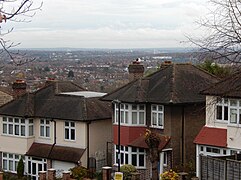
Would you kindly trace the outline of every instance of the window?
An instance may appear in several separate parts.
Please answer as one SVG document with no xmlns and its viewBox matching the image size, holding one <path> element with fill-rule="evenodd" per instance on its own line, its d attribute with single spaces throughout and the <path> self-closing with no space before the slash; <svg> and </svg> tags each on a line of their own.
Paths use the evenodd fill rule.
<svg viewBox="0 0 241 180">
<path fill-rule="evenodd" d="M 151 114 L 151 125 L 154 127 L 159 128 L 163 128 L 164 121 L 163 123 L 164 115 L 164 106 L 160 105 L 152 105 L 151 108 L 152 109 Z"/>
<path fill-rule="evenodd" d="M 241 125 L 241 101 L 233 99 L 231 99 L 217 98 L 216 111 L 216 120 L 219 121 L 225 122 L 234 125 Z"/>
<path fill-rule="evenodd" d="M 122 103 L 121 105 L 120 103 L 120 123 L 123 125 L 145 125 L 145 105 L 139 104 L 126 104 Z M 116 103 L 115 105 L 115 109 L 114 122 L 115 123 L 117 124 L 119 120 L 119 104 Z"/>
<path fill-rule="evenodd" d="M 17 172 L 17 166 L 19 161 L 21 157 L 21 155 L 15 154 L 6 153 L 2 153 L 2 166 L 3 170 L 8 171 L 15 173 Z M 22 155 L 22 159 L 24 160 L 24 158 Z"/>
<path fill-rule="evenodd" d="M 69 121 L 65 121 L 65 140 L 75 140 L 75 122 Z"/>
<path fill-rule="evenodd" d="M 163 165 L 166 166 L 168 165 L 168 152 L 166 151 L 162 152 L 164 153 L 163 156 L 164 160 L 163 161 Z"/>
<path fill-rule="evenodd" d="M 206 152 L 218 154 L 220 154 L 220 149 L 216 148 L 208 147 L 206 147 Z"/>
<path fill-rule="evenodd" d="M 138 168 L 144 168 L 146 166 L 145 155 L 146 154 L 144 149 L 142 148 L 131 147 L 125 146 L 120 146 L 120 163 L 123 164 L 131 164 Z M 118 163 L 118 147 L 116 144 L 115 149 L 115 163 Z"/>
<path fill-rule="evenodd" d="M 24 119 L 9 117 L 3 117 L 3 127 L 2 131 L 4 135 L 19 136 L 25 137 L 28 136 L 33 136 L 34 134 L 33 123 L 33 119 Z"/>
<path fill-rule="evenodd" d="M 50 136 L 50 120 L 42 119 L 40 119 L 40 136 L 42 137 L 49 138 Z"/>
<path fill-rule="evenodd" d="M 222 121 L 228 121 L 228 99 L 221 98 L 217 98 L 216 111 L 216 119 Z"/>
</svg>

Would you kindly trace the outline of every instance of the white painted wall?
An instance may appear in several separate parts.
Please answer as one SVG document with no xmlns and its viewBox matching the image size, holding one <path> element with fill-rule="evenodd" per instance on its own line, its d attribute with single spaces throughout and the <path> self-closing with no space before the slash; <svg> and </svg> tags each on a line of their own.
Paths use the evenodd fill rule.
<svg viewBox="0 0 241 180">
<path fill-rule="evenodd" d="M 227 143 L 229 148 L 240 149 L 241 149 L 241 127 L 234 126 L 230 126 L 230 124 L 227 129 Z"/>
</svg>

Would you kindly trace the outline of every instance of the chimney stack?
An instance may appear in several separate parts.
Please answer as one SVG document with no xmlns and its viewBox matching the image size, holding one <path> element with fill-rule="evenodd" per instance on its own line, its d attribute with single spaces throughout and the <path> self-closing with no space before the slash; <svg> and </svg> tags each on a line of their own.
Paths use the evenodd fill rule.
<svg viewBox="0 0 241 180">
<path fill-rule="evenodd" d="M 27 89 L 27 85 L 25 81 L 23 80 L 16 80 L 12 85 L 13 92 L 14 96 L 14 98 L 16 98 L 26 93 Z"/>
<path fill-rule="evenodd" d="M 128 68 L 129 74 L 129 81 L 132 81 L 138 79 L 142 77 L 144 73 L 144 68 L 143 64 L 140 63 L 140 59 L 138 57 L 136 60 L 131 63 L 133 64 L 130 64 Z"/>
</svg>

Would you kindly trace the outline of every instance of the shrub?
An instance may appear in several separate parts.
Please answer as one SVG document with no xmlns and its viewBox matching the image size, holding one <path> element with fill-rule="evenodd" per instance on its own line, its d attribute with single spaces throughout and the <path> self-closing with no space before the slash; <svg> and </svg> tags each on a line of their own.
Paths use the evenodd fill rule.
<svg viewBox="0 0 241 180">
<path fill-rule="evenodd" d="M 20 159 L 17 166 L 17 172 L 18 178 L 22 178 L 24 175 L 24 165 L 23 160 L 21 157 Z"/>
<path fill-rule="evenodd" d="M 179 175 L 174 171 L 172 170 L 168 170 L 170 171 L 166 171 L 159 176 L 161 176 L 161 180 L 178 180 L 179 179 Z"/>
<path fill-rule="evenodd" d="M 88 172 L 87 168 L 81 166 L 77 166 L 75 167 L 70 169 L 71 173 L 71 176 L 76 179 L 78 180 L 82 180 L 84 178 L 88 176 Z"/>
<path fill-rule="evenodd" d="M 136 172 L 137 171 L 135 167 L 136 166 L 134 166 L 130 164 L 126 164 L 122 166 L 121 166 L 120 170 L 123 174 L 124 180 L 130 180 L 131 178 L 131 173 Z"/>
</svg>

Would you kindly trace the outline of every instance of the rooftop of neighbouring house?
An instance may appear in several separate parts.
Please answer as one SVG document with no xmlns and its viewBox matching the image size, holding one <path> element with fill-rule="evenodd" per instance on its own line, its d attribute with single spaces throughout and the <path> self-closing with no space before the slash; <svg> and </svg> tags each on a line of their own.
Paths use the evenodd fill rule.
<svg viewBox="0 0 241 180">
<path fill-rule="evenodd" d="M 147 103 L 145 102 L 168 104 L 175 104 L 192 103 L 205 102 L 205 95 L 201 95 L 199 92 L 204 89 L 208 87 L 212 84 L 218 82 L 218 78 L 203 70 L 189 63 L 175 63 L 169 62 L 161 65 L 159 70 L 149 76 L 143 77 L 133 81 L 106 95 L 101 98 L 102 100 L 111 101 L 118 99 L 119 101 L 133 103 L 139 102 L 140 103 Z"/>
<path fill-rule="evenodd" d="M 218 96 L 234 98 L 241 98 L 241 71 L 240 71 L 233 74 L 223 80 L 219 82 L 214 84 L 208 88 L 202 91 L 201 93 L 205 95 L 209 95 Z"/>
</svg>

